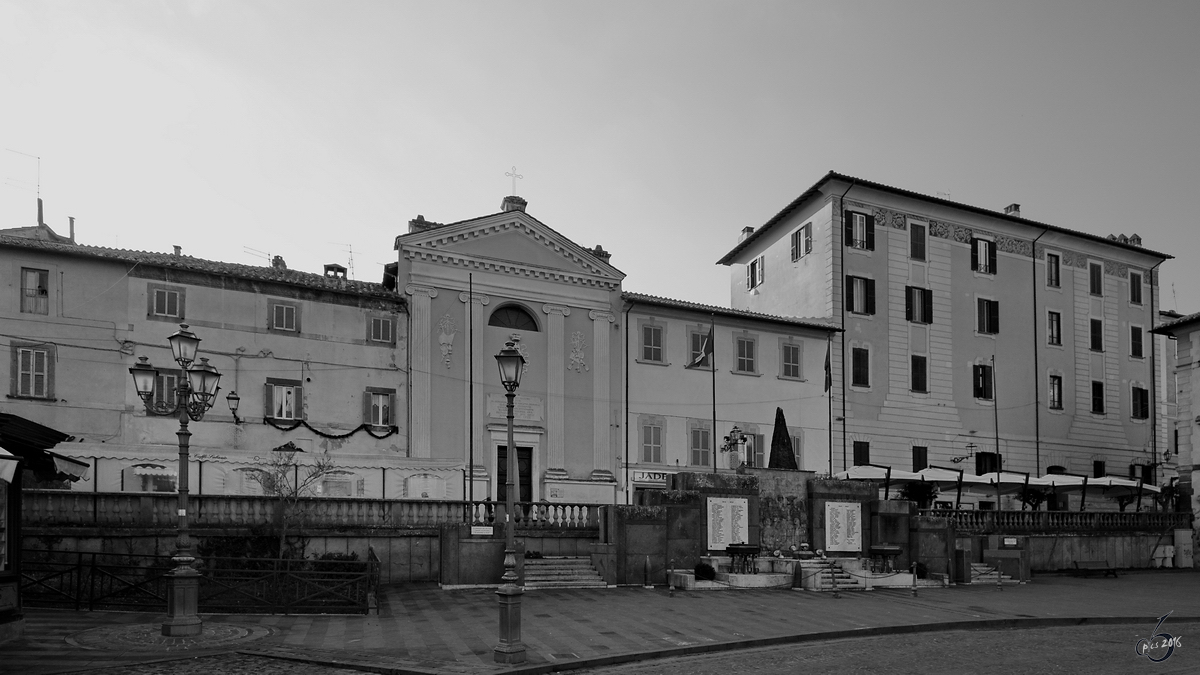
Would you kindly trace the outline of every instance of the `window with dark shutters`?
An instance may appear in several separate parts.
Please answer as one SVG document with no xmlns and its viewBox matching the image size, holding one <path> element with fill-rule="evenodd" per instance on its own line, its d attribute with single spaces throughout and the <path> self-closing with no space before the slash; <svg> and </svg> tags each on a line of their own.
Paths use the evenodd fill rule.
<svg viewBox="0 0 1200 675">
<path fill-rule="evenodd" d="M 1089 291 L 1091 295 L 1103 296 L 1103 272 L 1101 264 L 1097 263 L 1089 263 Z"/>
<path fill-rule="evenodd" d="M 1130 303 L 1135 304 L 1142 304 L 1142 292 L 1143 278 L 1140 273 L 1130 272 Z"/>
<path fill-rule="evenodd" d="M 922 261 L 926 260 L 926 226 L 914 223 L 910 225 L 910 259 Z"/>
<path fill-rule="evenodd" d="M 913 472 L 917 472 L 929 467 L 928 466 L 928 446 L 912 446 L 912 460 Z"/>
<path fill-rule="evenodd" d="M 973 377 L 973 388 L 974 398 L 984 400 L 992 400 L 993 396 L 992 392 L 993 386 L 993 373 L 991 365 L 975 365 L 972 367 Z"/>
<path fill-rule="evenodd" d="M 989 274 L 996 274 L 997 264 L 995 243 L 993 241 L 976 238 L 971 238 L 971 267 L 973 271 Z"/>
<path fill-rule="evenodd" d="M 853 441 L 854 466 L 864 466 L 870 464 L 870 445 L 868 441 Z"/>
<path fill-rule="evenodd" d="M 1137 358 L 1143 358 L 1143 337 L 1141 327 L 1137 326 L 1131 326 L 1130 331 L 1130 356 Z"/>
<path fill-rule="evenodd" d="M 874 250 L 875 238 L 873 217 L 865 214 L 846 211 L 843 218 L 844 226 L 844 239 L 848 247 L 866 250 Z"/>
<path fill-rule="evenodd" d="M 1148 419 L 1149 415 L 1149 401 L 1148 390 L 1144 388 L 1136 386 L 1132 388 L 1132 418 L 1137 419 Z"/>
<path fill-rule="evenodd" d="M 998 301 L 981 298 L 977 300 L 977 332 L 984 334 L 994 334 L 998 333 L 999 316 L 998 311 Z"/>
<path fill-rule="evenodd" d="M 906 290 L 906 321 L 928 324 L 932 322 L 932 290 L 908 286 Z"/>
<path fill-rule="evenodd" d="M 1090 349 L 1094 351 L 1103 351 L 1103 321 L 1100 319 L 1090 319 Z"/>
<path fill-rule="evenodd" d="M 922 355 L 911 355 L 911 385 L 912 391 L 924 393 L 928 392 L 927 379 L 927 357 Z"/>
<path fill-rule="evenodd" d="M 1101 381 L 1092 381 L 1091 386 L 1091 398 L 1092 396 L 1091 412 L 1097 414 L 1105 414 L 1105 394 L 1104 390 L 1105 384 Z"/>
<path fill-rule="evenodd" d="M 866 348 L 859 348 L 857 347 L 852 349 L 852 386 L 870 387 L 870 374 L 869 369 L 870 365 L 869 350 Z"/>
</svg>

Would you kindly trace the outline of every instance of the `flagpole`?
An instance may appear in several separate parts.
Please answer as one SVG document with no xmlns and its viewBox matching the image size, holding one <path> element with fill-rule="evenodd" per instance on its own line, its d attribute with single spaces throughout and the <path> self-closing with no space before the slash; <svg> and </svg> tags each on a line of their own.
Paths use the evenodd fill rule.
<svg viewBox="0 0 1200 675">
<path fill-rule="evenodd" d="M 713 421 L 712 432 L 710 436 L 710 448 L 712 453 L 713 465 L 713 474 L 717 473 L 717 450 L 715 446 L 715 442 L 717 431 L 716 383 L 715 332 L 715 314 L 710 313 L 710 337 L 712 380 L 712 417 Z"/>
<path fill-rule="evenodd" d="M 825 363 L 825 391 L 827 396 L 828 414 L 828 461 L 829 473 L 832 474 L 833 462 L 833 416 L 831 370 L 831 334 L 827 334 L 827 357 Z"/>
<path fill-rule="evenodd" d="M 468 355 L 469 373 L 468 398 L 469 402 L 469 419 L 467 431 L 469 444 L 469 473 L 468 498 L 472 515 L 470 524 L 474 526 L 474 496 L 473 492 L 474 484 L 473 470 L 474 466 L 474 447 L 473 443 L 474 413 L 474 385 L 473 370 L 474 350 L 473 327 L 473 308 L 474 304 L 473 289 L 473 273 L 469 273 L 469 285 L 467 306 L 469 330 L 469 351 Z"/>
</svg>

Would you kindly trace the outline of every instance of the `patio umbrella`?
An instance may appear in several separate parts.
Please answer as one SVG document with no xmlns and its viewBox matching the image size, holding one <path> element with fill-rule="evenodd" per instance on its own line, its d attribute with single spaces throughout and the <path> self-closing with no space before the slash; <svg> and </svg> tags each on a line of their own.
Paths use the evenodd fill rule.
<svg viewBox="0 0 1200 675">
<path fill-rule="evenodd" d="M 885 500 L 888 495 L 892 484 L 901 485 L 907 483 L 922 480 L 918 474 L 910 472 L 877 465 L 859 465 L 833 475 L 833 478 L 840 480 L 880 480 L 885 482 Z"/>
<path fill-rule="evenodd" d="M 955 508 L 959 508 L 961 500 L 961 492 L 964 487 L 979 486 L 985 486 L 989 484 L 979 476 L 964 473 L 962 470 L 930 466 L 916 473 L 923 482 L 932 483 L 940 490 L 954 488 L 957 492 Z"/>
</svg>

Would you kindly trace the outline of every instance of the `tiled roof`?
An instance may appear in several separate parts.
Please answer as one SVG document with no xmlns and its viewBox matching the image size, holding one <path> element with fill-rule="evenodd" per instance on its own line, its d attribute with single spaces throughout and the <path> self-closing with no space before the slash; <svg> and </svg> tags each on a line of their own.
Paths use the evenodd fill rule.
<svg viewBox="0 0 1200 675">
<path fill-rule="evenodd" d="M 622 297 L 626 302 L 695 311 L 707 314 L 737 318 L 750 319 L 798 326 L 831 332 L 838 332 L 842 329 L 836 325 L 815 320 L 778 316 L 755 312 L 721 307 L 626 291 L 622 293 Z"/>
<path fill-rule="evenodd" d="M 380 283 L 331 278 L 318 274 L 268 266 L 257 266 L 202 259 L 190 256 L 63 243 L 13 236 L 0 235 L 0 246 L 36 250 L 64 255 L 99 259 L 218 275 L 258 281 L 267 281 L 334 292 L 397 300 L 397 294 L 388 290 Z"/>
<path fill-rule="evenodd" d="M 1139 246 L 1124 243 L 1101 236 L 1039 222 L 987 209 L 919 193 L 841 174 L 831 171 L 823 177 L 768 221 L 739 243 L 716 263 L 719 264 L 731 264 L 734 258 L 757 239 L 766 233 L 819 191 L 822 185 L 831 180 L 839 180 L 860 186 L 934 203 L 1047 230 L 1071 235 L 1097 242 L 1169 260 L 1174 257 Z"/>
<path fill-rule="evenodd" d="M 1200 321 L 1200 313 L 1193 313 L 1161 324 L 1152 330 L 1153 333 L 1160 334 L 1169 334 L 1174 330 L 1195 322 Z"/>
</svg>

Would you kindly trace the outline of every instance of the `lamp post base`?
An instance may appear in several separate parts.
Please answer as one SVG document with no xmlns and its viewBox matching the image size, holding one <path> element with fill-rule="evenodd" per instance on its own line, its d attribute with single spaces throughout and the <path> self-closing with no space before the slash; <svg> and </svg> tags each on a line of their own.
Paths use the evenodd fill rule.
<svg viewBox="0 0 1200 675">
<path fill-rule="evenodd" d="M 526 648 L 521 639 L 521 607 L 523 588 L 516 584 L 517 576 L 515 572 L 515 551 L 510 549 L 505 551 L 505 565 L 506 571 L 496 592 L 499 603 L 499 643 L 494 649 L 494 662 L 505 664 L 517 664 L 526 662 Z"/>
<path fill-rule="evenodd" d="M 170 573 L 167 600 L 167 616 L 161 627 L 161 635 L 169 637 L 193 637 L 202 634 L 202 621 L 198 613 L 198 590 L 200 574 L 190 567 L 180 566 Z"/>
</svg>

